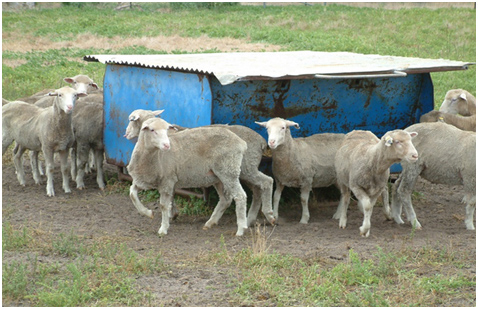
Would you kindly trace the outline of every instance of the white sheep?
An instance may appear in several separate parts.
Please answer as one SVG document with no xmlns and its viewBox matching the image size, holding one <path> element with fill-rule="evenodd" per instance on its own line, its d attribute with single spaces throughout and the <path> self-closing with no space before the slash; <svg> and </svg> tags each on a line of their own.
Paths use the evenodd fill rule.
<svg viewBox="0 0 478 309">
<path fill-rule="evenodd" d="M 445 98 L 439 110 L 444 113 L 455 114 L 459 114 L 463 116 L 467 116 L 476 115 L 476 100 L 474 96 L 467 91 L 462 89 L 452 89 L 454 90 L 449 90 L 446 94 Z"/>
<path fill-rule="evenodd" d="M 272 201 L 273 179 L 259 171 L 259 166 L 262 159 L 262 155 L 267 146 L 266 142 L 262 136 L 253 130 L 247 127 L 239 125 L 226 125 L 216 124 L 211 126 L 226 129 L 237 135 L 247 143 L 247 149 L 242 161 L 241 168 L 240 180 L 244 182 L 253 192 L 251 206 L 248 213 L 248 226 L 251 226 L 256 220 L 260 208 L 262 203 L 262 211 L 269 223 L 274 224 L 275 220 L 272 209 Z M 129 122 L 124 136 L 129 139 L 133 139 L 139 135 L 140 129 L 142 124 L 145 120 L 159 116 L 164 110 L 152 111 L 139 109 L 132 112 L 129 116 Z M 174 126 L 183 130 L 188 128 Z"/>
<path fill-rule="evenodd" d="M 82 97 L 88 95 L 85 93 L 79 93 L 75 90 L 69 87 L 63 87 L 49 94 L 56 98 L 54 102 L 53 106 L 44 109 L 28 103 L 17 101 L 12 102 L 2 107 L 2 156 L 10 144 L 14 141 L 18 144 L 18 150 L 14 157 L 14 161 L 17 173 L 17 177 L 21 185 L 25 186 L 24 171 L 22 157 L 23 153 L 28 149 L 38 152 L 42 150 L 46 161 L 47 185 L 47 196 L 54 196 L 53 179 L 53 169 L 54 163 L 53 158 L 54 152 L 59 152 L 61 164 L 61 169 L 63 180 L 63 188 L 66 193 L 71 192 L 68 179 L 67 166 L 68 151 L 74 140 L 71 121 L 73 108 L 78 97 Z M 35 183 L 40 184 L 40 177 L 37 166 L 32 166 Z"/>
<path fill-rule="evenodd" d="M 213 185 L 218 189 L 219 201 L 211 217 L 206 223 L 204 229 L 209 228 L 218 223 L 225 210 L 234 198 L 236 205 L 236 212 L 238 229 L 236 235 L 241 237 L 247 228 L 246 209 L 247 197 L 239 182 L 240 169 L 243 156 L 247 148 L 247 143 L 233 133 L 229 131 L 213 127 L 203 127 L 185 130 L 168 136 L 167 132 L 172 126 L 164 120 L 159 118 L 152 118 L 144 122 L 127 168 L 128 172 L 133 177 L 133 182 L 130 188 L 130 197 L 137 210 L 142 214 L 152 218 L 152 211 L 144 207 L 138 197 L 138 189 L 144 190 L 156 188 L 160 194 L 160 205 L 162 213 L 162 222 L 158 234 L 166 236 L 169 226 L 169 218 L 175 188 L 186 188 L 207 187 Z"/>
<path fill-rule="evenodd" d="M 280 196 L 285 186 L 289 187 L 300 188 L 301 193 L 302 215 L 300 223 L 307 224 L 310 217 L 308 206 L 309 195 L 312 188 L 325 187 L 332 185 L 336 183 L 336 175 L 334 165 L 334 160 L 336 152 L 345 136 L 344 134 L 335 134 L 331 133 L 317 134 L 308 137 L 300 138 L 292 138 L 290 131 L 290 127 L 300 128 L 298 123 L 280 118 L 274 118 L 264 122 L 257 122 L 255 123 L 268 129 L 268 144 L 271 149 L 272 155 L 272 170 L 276 183 L 276 189 L 273 196 L 273 204 L 274 218 L 278 218 Z"/>
<path fill-rule="evenodd" d="M 461 116 L 456 114 L 452 114 L 440 111 L 433 110 L 425 114 L 420 117 L 420 123 L 429 122 L 438 122 L 438 121 L 446 123 L 456 127 L 462 130 L 468 131 L 472 131 L 476 132 L 476 114 L 469 116 Z"/>
<path fill-rule="evenodd" d="M 355 130 L 347 134 L 335 157 L 335 167 L 337 175 L 337 182 L 341 192 L 341 196 L 337 211 L 334 215 L 334 219 L 339 219 L 339 228 L 345 228 L 347 221 L 347 211 L 352 191 L 355 196 L 358 200 L 358 207 L 363 212 L 364 216 L 363 224 L 360 228 L 360 234 L 365 237 L 369 237 L 371 225 L 370 220 L 374 206 L 378 197 L 386 190 L 389 176 L 389 169 L 392 164 L 397 163 L 403 160 L 413 162 L 418 159 L 418 154 L 412 143 L 411 139 L 418 134 L 415 132 L 408 132 L 401 130 L 388 131 L 380 140 L 370 131 Z"/>
<path fill-rule="evenodd" d="M 423 178 L 433 183 L 451 185 L 463 185 L 466 194 L 463 200 L 466 205 L 466 212 L 465 223 L 467 229 L 474 231 L 473 218 L 476 201 L 476 133 L 460 130 L 452 126 L 440 122 L 436 123 L 425 123 L 415 124 L 405 129 L 409 132 L 418 132 L 418 136 L 412 141 L 418 151 L 419 159 L 415 162 L 402 162 L 402 172 L 392 188 L 392 216 L 398 224 L 403 224 L 401 216 L 403 206 L 408 220 L 415 228 L 420 229 L 421 225 L 416 216 L 411 199 L 411 195 L 418 176 Z"/>
</svg>

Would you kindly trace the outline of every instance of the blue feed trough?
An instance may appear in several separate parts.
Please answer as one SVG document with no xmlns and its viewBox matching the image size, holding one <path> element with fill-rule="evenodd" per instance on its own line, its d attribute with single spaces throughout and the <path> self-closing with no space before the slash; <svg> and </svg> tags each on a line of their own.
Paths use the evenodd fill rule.
<svg viewBox="0 0 478 309">
<path fill-rule="evenodd" d="M 389 130 L 402 129 L 418 121 L 421 115 L 434 108 L 433 84 L 429 72 L 460 70 L 467 69 L 469 63 L 455 61 L 356 54 L 301 51 L 297 52 L 201 54 L 177 55 L 93 55 L 84 57 L 88 61 L 98 61 L 106 64 L 104 83 L 104 134 L 105 154 L 107 162 L 121 167 L 127 165 L 135 144 L 123 137 L 130 113 L 136 109 L 165 110 L 161 117 L 172 123 L 187 127 L 194 127 L 215 124 L 239 124 L 252 128 L 267 139 L 267 131 L 253 122 L 278 117 L 286 118 L 300 124 L 301 130 L 292 130 L 292 136 L 299 137 L 320 133 L 346 133 L 355 129 L 370 130 L 380 137 Z M 398 164 L 392 167 L 392 173 L 401 170 Z"/>
</svg>

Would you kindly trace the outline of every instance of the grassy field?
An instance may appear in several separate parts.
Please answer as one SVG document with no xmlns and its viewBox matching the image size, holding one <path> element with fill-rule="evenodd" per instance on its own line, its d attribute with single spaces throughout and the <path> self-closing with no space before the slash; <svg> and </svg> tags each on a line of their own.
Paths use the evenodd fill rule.
<svg viewBox="0 0 478 309">
<path fill-rule="evenodd" d="M 330 5 L 326 6 L 246 6 L 219 3 L 215 5 L 154 3 L 141 3 L 141 9 L 117 11 L 112 9 L 117 3 L 90 4 L 80 3 L 54 9 L 32 10 L 17 12 L 4 12 L 2 21 L 3 39 L 3 59 L 2 97 L 11 100 L 28 95 L 45 88 L 45 85 L 58 85 L 62 77 L 83 72 L 101 83 L 104 72 L 104 64 L 87 64 L 80 59 L 86 54 L 158 54 L 168 52 L 160 48 L 154 50 L 138 45 L 128 45 L 128 39 L 142 37 L 173 36 L 199 38 L 205 35 L 210 38 L 232 38 L 249 42 L 278 45 L 282 51 L 302 50 L 325 51 L 344 51 L 360 53 L 429 58 L 440 58 L 471 62 L 476 62 L 475 10 L 471 9 L 415 9 L 387 10 Z M 476 67 L 472 65 L 468 71 L 457 71 L 432 74 L 435 90 L 435 105 L 439 106 L 447 90 L 455 88 L 463 88 L 476 95 Z M 98 38 L 112 38 L 125 42 L 112 49 L 105 49 L 100 43 L 96 46 L 89 44 L 86 49 L 76 38 L 86 34 Z M 15 50 L 8 49 L 10 41 L 18 41 L 19 36 L 24 44 Z M 48 43 L 71 42 L 60 48 L 48 49 Z M 39 38 L 43 39 L 41 45 L 26 46 L 28 42 Z M 215 47 L 202 52 L 218 52 Z M 173 53 L 184 53 L 184 50 L 174 50 Z"/>
<path fill-rule="evenodd" d="M 336 5 L 292 6 L 243 6 L 236 4 L 196 4 L 141 3 L 132 10 L 114 10 L 117 3 L 74 3 L 56 8 L 3 12 L 2 97 L 10 101 L 44 89 L 63 86 L 62 78 L 82 73 L 90 76 L 102 87 L 105 65 L 83 62 L 83 56 L 91 54 L 155 54 L 223 51 L 217 47 L 189 46 L 183 49 L 150 48 L 132 39 L 168 37 L 203 39 L 233 39 L 237 42 L 281 50 L 346 51 L 359 53 L 428 58 L 440 58 L 471 62 L 476 62 L 476 12 L 472 9 L 409 9 L 391 10 L 349 7 Z M 202 256 L 193 262 L 190 267 L 217 264 L 233 273 L 234 295 L 230 301 L 233 305 L 292 306 L 444 306 L 452 294 L 476 303 L 476 277 L 462 274 L 461 270 L 469 266 L 469 256 L 458 254 L 450 247 L 424 247 L 418 250 L 405 247 L 400 251 L 384 252 L 379 247 L 373 259 L 362 259 L 351 249 L 347 258 L 337 265 L 326 265 L 319 259 L 306 260 L 267 251 L 267 239 L 258 229 L 251 244 L 241 252 L 233 252 L 225 246 L 218 251 Z M 141 275 L 159 275 L 170 270 L 159 254 L 151 250 L 140 254 L 117 241 L 104 241 L 85 239 L 73 233 L 53 235 L 23 226 L 13 226 L 6 220 L 8 213 L 4 210 L 2 224 L 2 298 L 4 302 L 29 306 L 140 306 L 155 305 L 151 294 L 138 289 L 134 279 Z M 469 70 L 432 74 L 435 90 L 435 106 L 439 107 L 447 90 L 461 87 L 476 95 L 476 66 L 471 66 Z M 195 203 L 195 209 L 201 212 L 203 204 Z M 416 272 L 417 268 L 427 268 L 424 274 Z M 438 269 L 449 269 L 443 275 Z"/>
</svg>

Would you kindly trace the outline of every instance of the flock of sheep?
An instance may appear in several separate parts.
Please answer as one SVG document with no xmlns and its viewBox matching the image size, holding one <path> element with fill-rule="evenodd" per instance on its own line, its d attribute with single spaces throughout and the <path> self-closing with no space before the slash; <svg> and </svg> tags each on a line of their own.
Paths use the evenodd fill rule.
<svg viewBox="0 0 478 309">
<path fill-rule="evenodd" d="M 153 212 L 144 206 L 138 197 L 138 190 L 159 189 L 162 218 L 159 235 L 167 234 L 170 218 L 178 214 L 173 202 L 174 190 L 184 188 L 202 188 L 214 186 L 220 199 L 204 228 L 209 228 L 216 224 L 230 204 L 235 200 L 237 221 L 237 236 L 243 235 L 245 229 L 254 224 L 260 209 L 269 223 L 275 224 L 279 217 L 279 202 L 284 186 L 299 188 L 302 207 L 301 223 L 306 224 L 309 220 L 308 200 L 311 189 L 336 184 L 340 190 L 341 197 L 334 219 L 338 219 L 340 228 L 346 228 L 348 207 L 352 192 L 364 217 L 359 233 L 367 238 L 370 233 L 372 211 L 378 197 L 382 196 L 384 215 L 402 225 L 402 207 L 410 223 L 416 228 L 421 228 L 411 203 L 411 194 L 418 175 L 434 183 L 464 186 L 466 210 L 465 224 L 467 229 L 474 230 L 473 219 L 476 200 L 476 99 L 465 90 L 455 89 L 448 92 L 439 111 L 432 111 L 422 116 L 419 123 L 402 130 L 389 131 L 380 139 L 369 131 L 355 130 L 347 134 L 324 133 L 301 138 L 292 138 L 290 128 L 300 129 L 298 123 L 280 118 L 255 123 L 267 129 L 268 141 L 252 129 L 238 125 L 214 125 L 196 128 L 186 128 L 173 125 L 158 117 L 163 111 L 134 110 L 130 115 L 125 137 L 131 140 L 137 139 L 127 170 L 133 180 L 130 190 L 130 198 L 140 214 L 153 218 Z M 29 149 L 33 178 L 36 184 L 42 184 L 42 169 L 37 155 L 41 150 L 46 161 L 47 195 L 54 196 L 53 179 L 54 153 L 59 153 L 64 192 L 69 193 L 69 173 L 75 181 L 78 189 L 84 189 L 83 177 L 92 165 L 96 166 L 98 187 L 104 190 L 103 169 L 104 150 L 102 141 L 103 119 L 103 92 L 87 75 L 63 79 L 72 86 L 42 91 L 29 97 L 10 102 L 3 100 L 2 113 L 2 156 L 14 141 L 14 161 L 17 177 L 21 185 L 25 186 L 23 155 Z M 273 179 L 258 170 L 266 146 L 271 149 Z M 390 165 L 399 162 L 402 166 L 402 171 L 392 188 L 391 207 L 389 201 L 388 183 Z M 252 190 L 252 203 L 247 213 L 247 197 L 241 182 Z M 68 170 L 68 154 L 72 165 Z M 274 179 L 276 188 L 273 194 Z M 94 160 L 89 160 L 90 153 Z"/>
</svg>

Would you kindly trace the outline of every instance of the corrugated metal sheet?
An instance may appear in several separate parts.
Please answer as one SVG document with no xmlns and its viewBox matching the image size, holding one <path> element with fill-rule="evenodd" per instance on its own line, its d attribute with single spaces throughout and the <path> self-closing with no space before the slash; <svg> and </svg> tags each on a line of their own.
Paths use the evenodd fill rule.
<svg viewBox="0 0 478 309">
<path fill-rule="evenodd" d="M 213 74 L 223 86 L 243 80 L 294 79 L 321 78 L 346 78 L 375 77 L 379 75 L 403 76 L 409 74 L 459 70 L 464 70 L 474 63 L 447 60 L 443 59 L 431 59 L 389 56 L 343 52 L 328 52 L 296 51 L 292 52 L 225 53 L 188 54 L 180 55 L 88 55 L 83 58 L 87 61 L 96 61 L 107 64 L 117 64 L 204 74 Z"/>
</svg>

